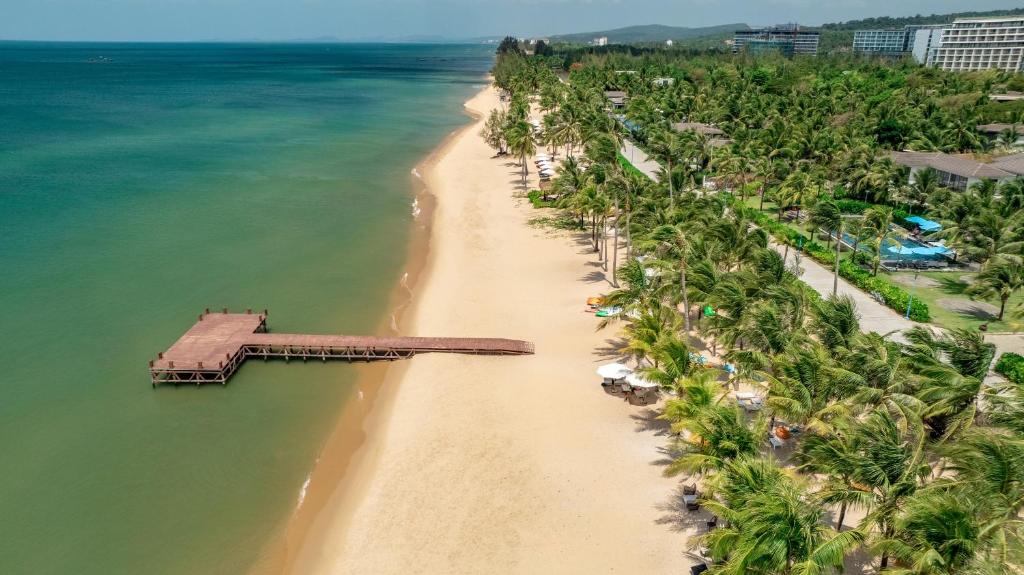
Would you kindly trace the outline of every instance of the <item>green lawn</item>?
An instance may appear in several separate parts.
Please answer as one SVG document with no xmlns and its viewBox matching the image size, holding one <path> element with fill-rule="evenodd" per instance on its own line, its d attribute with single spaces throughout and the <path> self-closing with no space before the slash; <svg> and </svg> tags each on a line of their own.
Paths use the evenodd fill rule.
<svg viewBox="0 0 1024 575">
<path fill-rule="evenodd" d="M 890 280 L 927 304 L 934 324 L 947 328 L 964 328 L 975 330 L 984 323 L 988 323 L 990 332 L 1002 332 L 1021 331 L 1024 327 L 1024 322 L 1011 318 L 1012 312 L 1016 306 L 1024 302 L 1024 294 L 1017 293 L 1008 300 L 1005 321 L 996 321 L 986 308 L 998 309 L 998 301 L 971 300 L 964 292 L 969 284 L 963 280 L 976 274 L 963 271 L 939 272 L 917 272 L 884 273 Z M 909 285 L 913 283 L 933 285 Z"/>
</svg>

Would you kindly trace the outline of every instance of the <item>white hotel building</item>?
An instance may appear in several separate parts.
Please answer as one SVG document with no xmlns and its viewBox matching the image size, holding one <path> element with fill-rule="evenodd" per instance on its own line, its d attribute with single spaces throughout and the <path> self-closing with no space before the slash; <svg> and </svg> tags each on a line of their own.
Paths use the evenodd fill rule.
<svg viewBox="0 0 1024 575">
<path fill-rule="evenodd" d="M 953 24 L 943 28 L 940 41 L 928 51 L 926 65 L 950 71 L 966 71 L 990 69 L 994 68 L 1011 72 L 1024 71 L 1024 16 L 998 18 L 956 19 Z"/>
</svg>

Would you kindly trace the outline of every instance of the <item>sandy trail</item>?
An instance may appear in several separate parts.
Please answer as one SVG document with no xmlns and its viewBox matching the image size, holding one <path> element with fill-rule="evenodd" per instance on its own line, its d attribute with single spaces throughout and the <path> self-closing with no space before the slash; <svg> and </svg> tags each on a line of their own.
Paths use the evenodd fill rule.
<svg viewBox="0 0 1024 575">
<path fill-rule="evenodd" d="M 595 332 L 596 318 L 583 311 L 585 299 L 609 288 L 583 237 L 529 225 L 539 215 L 521 195 L 518 166 L 508 159 L 497 159 L 479 136 L 480 120 L 457 136 L 423 175 L 437 203 L 426 272 L 403 332 L 407 334 L 522 338 L 536 343 L 535 357 L 420 356 L 392 371 L 386 384 L 395 390 L 371 431 L 360 463 L 320 518 L 295 568 L 302 573 L 680 573 L 692 562 L 685 554 L 685 527 L 703 520 L 702 514 L 682 515 L 670 505 L 679 480 L 662 478 L 667 431 L 650 410 L 604 393 L 594 372 L 614 331 Z M 481 115 L 500 105 L 496 92 L 488 88 L 466 104 L 471 111 Z"/>
</svg>

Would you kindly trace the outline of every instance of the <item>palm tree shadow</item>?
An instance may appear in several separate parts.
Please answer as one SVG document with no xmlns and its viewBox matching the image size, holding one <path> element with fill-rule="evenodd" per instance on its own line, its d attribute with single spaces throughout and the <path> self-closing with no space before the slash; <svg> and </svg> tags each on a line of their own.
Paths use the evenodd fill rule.
<svg viewBox="0 0 1024 575">
<path fill-rule="evenodd" d="M 580 281 L 591 284 L 603 282 L 607 282 L 607 277 L 605 272 L 596 270 L 586 273 L 582 278 L 581 276 Z"/>
<path fill-rule="evenodd" d="M 935 280 L 939 282 L 938 289 L 947 294 L 952 295 L 964 295 L 969 285 L 969 284 L 960 281 L 959 277 L 955 277 L 944 275 Z"/>
<path fill-rule="evenodd" d="M 595 348 L 593 354 L 603 360 L 620 360 L 625 356 L 624 351 L 627 341 L 623 338 L 616 339 L 609 339 L 605 340 L 605 345 Z"/>
<path fill-rule="evenodd" d="M 668 436 L 671 432 L 671 424 L 667 421 L 659 418 L 659 412 L 648 406 L 639 413 L 632 414 L 630 417 L 636 422 L 636 426 L 635 430 L 637 433 L 653 431 L 655 436 Z"/>
</svg>

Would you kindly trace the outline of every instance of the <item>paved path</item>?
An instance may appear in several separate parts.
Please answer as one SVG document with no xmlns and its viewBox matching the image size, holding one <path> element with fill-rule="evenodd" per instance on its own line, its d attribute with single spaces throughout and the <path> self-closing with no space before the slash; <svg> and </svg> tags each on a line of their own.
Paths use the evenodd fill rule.
<svg viewBox="0 0 1024 575">
<path fill-rule="evenodd" d="M 840 277 L 838 285 L 838 294 L 852 297 L 860 318 L 860 326 L 863 331 L 873 331 L 884 335 L 893 332 L 901 332 L 918 324 L 873 299 L 866 293 Z M 808 257 L 800 257 L 801 279 L 824 297 L 831 296 L 834 283 L 834 272 Z M 790 248 L 786 263 L 791 266 L 796 263 L 797 250 Z M 772 247 L 781 254 L 785 253 L 785 247 L 772 242 Z M 891 338 L 897 341 L 905 341 L 899 333 Z"/>
<path fill-rule="evenodd" d="M 620 153 L 632 163 L 635 167 L 654 181 L 658 181 L 658 175 L 662 168 L 660 164 L 648 157 L 646 153 L 629 140 L 624 140 Z"/>
</svg>

